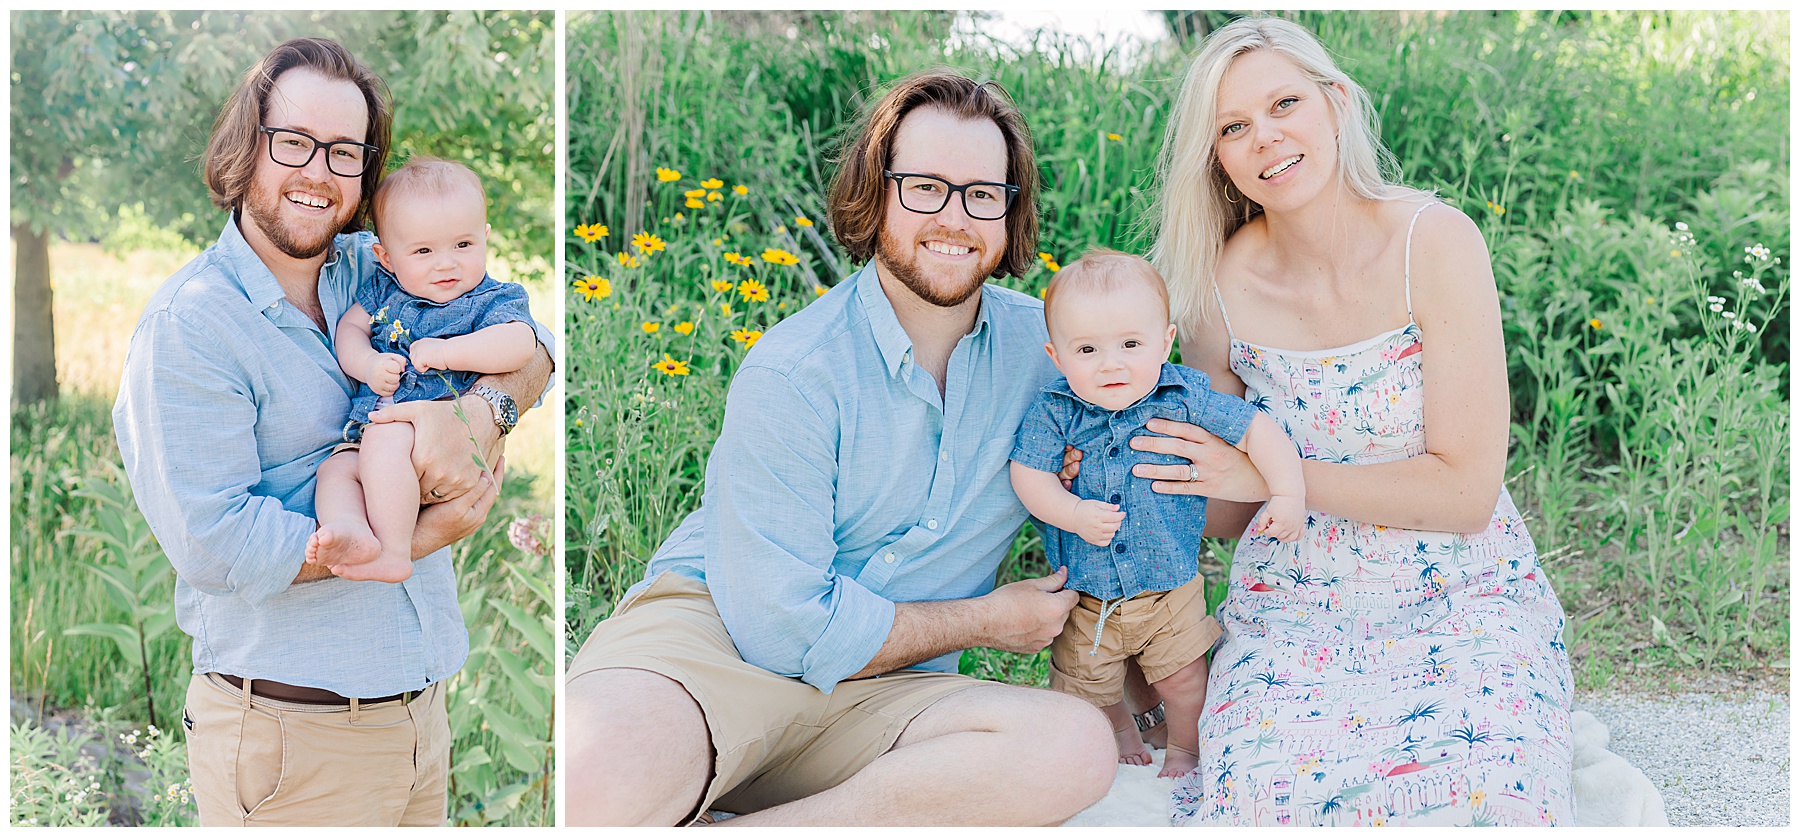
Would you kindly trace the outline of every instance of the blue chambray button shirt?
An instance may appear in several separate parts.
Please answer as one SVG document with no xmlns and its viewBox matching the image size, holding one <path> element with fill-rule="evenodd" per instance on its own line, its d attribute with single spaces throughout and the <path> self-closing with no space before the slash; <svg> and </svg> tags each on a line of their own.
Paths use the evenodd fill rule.
<svg viewBox="0 0 1800 837">
<path fill-rule="evenodd" d="M 1008 457 L 1021 416 L 1054 370 L 1042 348 L 1047 339 L 1040 300 L 994 286 L 984 286 L 975 328 L 959 340 L 949 360 L 942 400 L 933 376 L 913 362 L 910 345 L 872 264 L 767 332 L 748 354 L 730 386 L 722 428 L 708 462 L 702 504 L 663 543 L 633 593 L 667 570 L 706 582 L 732 639 L 746 661 L 829 692 L 872 660 L 890 634 L 896 602 L 969 598 L 992 591 L 996 571 L 1027 514 L 1009 486 Z M 914 668 L 954 672 L 961 652 L 951 652 Z"/>
<path fill-rule="evenodd" d="M 1143 426 L 1151 417 L 1196 424 L 1234 446 L 1242 439 L 1256 411 L 1245 400 L 1211 390 L 1209 377 L 1200 370 L 1164 362 L 1155 388 L 1135 404 L 1116 412 L 1081 401 L 1061 375 L 1047 385 L 1023 419 L 1011 459 L 1040 471 L 1059 472 L 1066 444 L 1082 451 L 1081 466 L 1072 491 L 1077 497 L 1118 504 L 1126 516 L 1109 546 L 1093 546 L 1078 535 L 1040 523 L 1049 564 L 1069 567 L 1068 587 L 1105 600 L 1176 588 L 1195 578 L 1205 521 L 1206 497 L 1154 493 L 1151 481 L 1133 476 L 1130 469 L 1138 463 L 1184 465 L 1186 459 L 1132 448 L 1128 443 L 1133 436 L 1154 435 Z"/>
<path fill-rule="evenodd" d="M 341 436 L 355 382 L 338 368 L 329 335 L 286 299 L 280 284 L 244 239 L 235 220 L 228 220 L 218 241 L 160 286 L 150 299 L 132 336 L 113 419 L 125 467 L 140 509 L 176 571 L 175 600 L 178 625 L 193 638 L 193 663 L 197 672 L 214 671 L 330 690 L 347 696 L 375 697 L 424 687 L 457 671 L 469 648 L 448 547 L 414 563 L 412 578 L 399 584 L 331 579 L 293 585 L 304 560 L 304 546 L 314 527 L 314 473 Z M 367 232 L 336 236 L 333 253 L 319 274 L 319 300 L 332 330 L 377 264 Z M 553 348 L 549 332 L 539 325 L 539 340 Z"/>
</svg>

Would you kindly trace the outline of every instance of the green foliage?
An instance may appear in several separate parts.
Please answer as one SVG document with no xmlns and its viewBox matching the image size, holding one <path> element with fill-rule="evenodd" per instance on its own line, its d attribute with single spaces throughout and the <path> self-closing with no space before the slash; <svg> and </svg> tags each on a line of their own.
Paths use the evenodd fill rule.
<svg viewBox="0 0 1800 837">
<path fill-rule="evenodd" d="M 499 256 L 521 263 L 535 255 L 548 268 L 554 137 L 553 107 L 554 14 L 547 12 L 30 12 L 12 14 L 12 220 L 79 240 L 102 237 L 127 205 L 202 247 L 217 238 L 221 220 L 208 198 L 197 166 L 219 108 L 247 69 L 283 39 L 304 35 L 336 38 L 388 83 L 396 108 L 394 165 L 417 152 L 463 161 L 484 178 Z"/>
<path fill-rule="evenodd" d="M 1783 662 L 1788 654 L 1788 275 L 1788 19 L 1785 13 L 1649 12 L 1342 13 L 1297 13 L 1371 95 L 1406 182 L 1431 189 L 1478 221 L 1488 242 L 1501 299 L 1512 400 L 1511 485 L 1570 618 L 1567 640 L 1584 687 L 1627 665 L 1730 666 Z M 833 151 L 859 108 L 885 84 L 920 68 L 943 65 L 1002 82 L 1030 121 L 1043 185 L 1040 248 L 1056 261 L 1101 245 L 1142 252 L 1149 244 L 1143 214 L 1156 187 L 1153 166 L 1177 87 L 1197 42 L 1103 51 L 1051 32 L 1022 47 L 959 33 L 929 12 L 572 14 L 569 19 L 570 223 L 605 225 L 613 235 L 593 246 L 565 230 L 572 281 L 607 277 L 612 296 L 571 295 L 567 652 L 571 654 L 698 498 L 735 356 L 723 323 L 695 318 L 696 332 L 677 341 L 666 330 L 692 306 L 711 313 L 719 250 L 781 247 L 799 255 L 797 267 L 767 272 L 800 287 L 831 284 L 853 268 L 819 225 L 794 235 L 792 216 L 822 217 Z M 1041 682 L 1042 660 L 978 650 L 964 658 L 969 671 L 1018 682 Z M 747 200 L 686 208 L 682 194 L 708 176 L 750 187 Z M 1028 529 L 999 571 L 1002 582 L 1043 572 L 1041 551 Z M 644 229 L 670 240 L 640 268 L 620 268 L 611 254 Z M 1231 542 L 1215 542 L 1202 569 L 1221 582 Z M 663 352 L 690 363 L 688 376 L 664 376 L 650 369 Z M 1216 29 L 1230 13 L 1171 17 L 1172 22 Z M 1048 276 L 1047 265 L 1007 284 L 1034 293 Z M 681 171 L 680 182 L 658 182 L 657 167 Z"/>
<path fill-rule="evenodd" d="M 197 812 L 187 768 L 185 743 L 155 726 L 127 728 L 110 708 L 78 722 L 64 723 L 61 718 L 44 727 L 29 719 L 11 725 L 11 796 L 12 824 L 38 826 L 91 826 L 106 825 L 189 826 L 197 823 Z"/>
</svg>

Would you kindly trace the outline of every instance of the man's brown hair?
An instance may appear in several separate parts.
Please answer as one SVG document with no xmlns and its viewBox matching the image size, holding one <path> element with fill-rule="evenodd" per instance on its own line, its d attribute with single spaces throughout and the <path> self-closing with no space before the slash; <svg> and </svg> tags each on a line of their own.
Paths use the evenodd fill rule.
<svg viewBox="0 0 1800 837">
<path fill-rule="evenodd" d="M 279 45 L 248 70 L 226 101 L 215 122 L 201 168 L 213 202 L 219 208 L 236 210 L 248 190 L 260 155 L 267 155 L 267 138 L 260 132 L 267 107 L 268 97 L 279 76 L 291 69 L 309 69 L 329 79 L 349 81 L 361 91 L 368 110 L 368 133 L 362 141 L 377 148 L 367 156 L 357 210 L 344 232 L 368 228 L 372 217 L 371 197 L 381 178 L 391 140 L 392 114 L 389 94 L 384 83 L 337 42 L 320 38 L 294 38 Z"/>
<path fill-rule="evenodd" d="M 1036 208 L 1037 172 L 1031 138 L 1022 115 L 998 82 L 979 83 L 949 70 L 928 70 L 901 79 L 865 112 L 861 127 L 843 153 L 829 192 L 829 218 L 834 236 L 855 261 L 867 261 L 875 254 L 885 217 L 888 178 L 883 174 L 891 165 L 894 138 L 904 117 L 920 107 L 938 107 L 963 120 L 990 120 L 999 128 L 1007 147 L 1007 182 L 1020 188 L 1006 218 L 1007 249 L 994 274 L 1022 277 L 1035 261 L 1038 227 Z"/>
</svg>

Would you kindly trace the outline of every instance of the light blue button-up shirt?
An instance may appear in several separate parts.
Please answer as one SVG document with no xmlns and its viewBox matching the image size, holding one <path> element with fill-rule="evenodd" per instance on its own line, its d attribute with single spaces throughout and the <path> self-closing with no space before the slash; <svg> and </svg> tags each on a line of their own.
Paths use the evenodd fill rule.
<svg viewBox="0 0 1800 837">
<path fill-rule="evenodd" d="M 412 578 L 398 584 L 331 579 L 294 585 L 312 531 L 315 472 L 340 437 L 355 383 L 342 372 L 332 352 L 331 336 L 287 300 L 277 280 L 245 241 L 235 221 L 228 220 L 219 240 L 159 287 L 144 310 L 131 341 L 113 419 L 124 463 L 139 507 L 177 573 L 175 596 L 178 625 L 193 638 L 194 668 L 329 690 L 348 696 L 375 697 L 419 688 L 455 673 L 467 656 L 468 643 L 448 547 L 414 563 Z M 318 280 L 319 300 L 331 330 L 352 302 L 359 283 L 375 270 L 372 234 L 339 235 Z M 553 347 L 548 331 L 539 325 L 539 340 Z"/>
<path fill-rule="evenodd" d="M 743 660 L 828 691 L 871 661 L 889 636 L 896 602 L 960 599 L 986 594 L 1027 512 L 1010 488 L 1008 459 L 1022 415 L 1054 370 L 1042 347 L 1047 339 L 1041 302 L 1014 291 L 985 285 L 975 328 L 959 340 L 949 360 L 943 398 L 932 375 L 913 362 L 911 345 L 871 265 L 769 331 L 748 354 L 730 386 L 721 433 L 709 459 L 702 503 L 660 546 L 639 589 L 665 570 L 705 581 Z M 920 669 L 955 672 L 960 651 L 916 665 Z"/>
</svg>

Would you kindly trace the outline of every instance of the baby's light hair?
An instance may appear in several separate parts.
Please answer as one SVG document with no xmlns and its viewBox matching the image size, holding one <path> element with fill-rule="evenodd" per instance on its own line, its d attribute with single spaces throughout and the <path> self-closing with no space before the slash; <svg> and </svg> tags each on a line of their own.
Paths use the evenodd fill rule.
<svg viewBox="0 0 1800 837">
<path fill-rule="evenodd" d="M 438 198 L 452 194 L 460 187 L 472 188 L 477 196 L 481 196 L 485 214 L 486 198 L 479 175 L 463 164 L 431 156 L 414 156 L 398 169 L 383 178 L 373 197 L 373 211 L 377 234 L 382 230 L 384 213 L 393 200 L 419 197 Z"/>
<path fill-rule="evenodd" d="M 1169 295 L 1165 281 L 1152 264 L 1142 257 L 1107 248 L 1096 248 L 1054 273 L 1045 291 L 1044 305 L 1047 328 L 1051 322 L 1050 314 L 1058 293 L 1074 288 L 1105 291 L 1115 290 L 1134 282 L 1150 288 L 1161 302 L 1165 323 L 1169 316 Z"/>
</svg>

